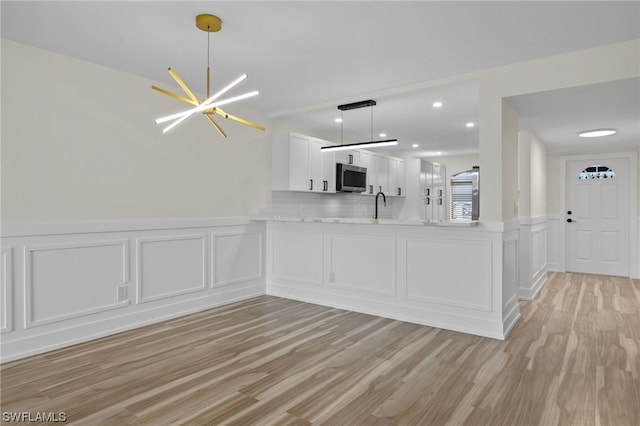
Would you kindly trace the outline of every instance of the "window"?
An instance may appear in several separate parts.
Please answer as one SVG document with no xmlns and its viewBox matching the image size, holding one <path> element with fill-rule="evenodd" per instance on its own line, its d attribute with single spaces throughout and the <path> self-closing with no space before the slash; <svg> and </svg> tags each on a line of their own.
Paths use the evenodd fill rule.
<svg viewBox="0 0 640 426">
<path fill-rule="evenodd" d="M 471 220 L 472 214 L 472 183 L 470 179 L 469 181 L 451 181 L 451 219 L 462 219 Z"/>
<path fill-rule="evenodd" d="M 593 165 L 586 168 L 581 172 L 579 173 L 578 178 L 579 180 L 598 179 L 615 179 L 616 177 L 615 172 L 606 166 L 602 165 Z"/>
<path fill-rule="evenodd" d="M 479 220 L 479 167 L 475 166 L 471 170 L 463 171 L 453 175 L 450 179 L 451 202 L 450 209 L 450 216 L 452 220 Z"/>
</svg>

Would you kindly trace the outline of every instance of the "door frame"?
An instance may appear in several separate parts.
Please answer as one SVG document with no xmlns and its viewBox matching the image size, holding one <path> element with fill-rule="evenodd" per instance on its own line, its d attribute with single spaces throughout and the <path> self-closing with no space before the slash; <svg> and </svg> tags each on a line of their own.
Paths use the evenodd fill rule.
<svg viewBox="0 0 640 426">
<path fill-rule="evenodd" d="M 629 176 L 630 180 L 629 185 L 630 196 L 629 203 L 629 230 L 630 234 L 629 243 L 629 273 L 631 278 L 640 279 L 640 262 L 638 248 L 640 237 L 638 231 L 638 160 L 639 152 L 621 152 L 619 153 L 591 154 L 569 155 L 560 157 L 560 207 L 559 266 L 561 271 L 566 272 L 567 258 L 567 244 L 566 240 L 567 226 L 565 219 L 567 209 L 566 207 L 567 181 L 566 170 L 568 161 L 597 159 L 629 159 Z"/>
</svg>

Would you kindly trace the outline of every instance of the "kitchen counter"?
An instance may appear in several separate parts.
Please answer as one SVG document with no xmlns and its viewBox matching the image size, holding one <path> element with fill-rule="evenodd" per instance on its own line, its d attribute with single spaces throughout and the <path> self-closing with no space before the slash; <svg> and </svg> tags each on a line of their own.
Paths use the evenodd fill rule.
<svg viewBox="0 0 640 426">
<path fill-rule="evenodd" d="M 469 227 L 478 225 L 479 221 L 441 221 L 437 222 L 418 219 L 381 219 L 365 218 L 343 217 L 303 217 L 281 216 L 266 216 L 264 217 L 253 217 L 252 220 L 256 220 L 282 222 L 332 223 L 349 224 L 380 225 L 420 226 L 458 227 Z"/>
</svg>

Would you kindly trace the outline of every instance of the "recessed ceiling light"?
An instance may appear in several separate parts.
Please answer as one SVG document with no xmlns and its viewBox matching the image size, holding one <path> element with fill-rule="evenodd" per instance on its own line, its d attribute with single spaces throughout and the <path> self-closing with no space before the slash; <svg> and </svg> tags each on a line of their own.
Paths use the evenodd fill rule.
<svg viewBox="0 0 640 426">
<path fill-rule="evenodd" d="M 432 106 L 435 108 L 441 108 L 443 105 L 443 103 L 439 101 L 437 101 L 432 104 Z"/>
<path fill-rule="evenodd" d="M 341 123 L 343 122 L 342 118 L 336 118 L 334 121 L 337 123 Z"/>
<path fill-rule="evenodd" d="M 412 144 L 412 147 L 415 148 L 419 147 L 419 145 L 417 144 Z"/>
<path fill-rule="evenodd" d="M 380 132 L 379 137 L 386 137 L 387 136 L 386 133 L 381 133 Z"/>
<path fill-rule="evenodd" d="M 596 129 L 592 130 L 584 131 L 580 133 L 579 132 L 579 136 L 584 138 L 599 137 L 607 136 L 611 135 L 616 134 L 616 130 L 612 129 Z"/>
<path fill-rule="evenodd" d="M 473 122 L 467 122 L 466 125 L 467 128 L 471 128 L 475 126 L 475 123 Z"/>
</svg>

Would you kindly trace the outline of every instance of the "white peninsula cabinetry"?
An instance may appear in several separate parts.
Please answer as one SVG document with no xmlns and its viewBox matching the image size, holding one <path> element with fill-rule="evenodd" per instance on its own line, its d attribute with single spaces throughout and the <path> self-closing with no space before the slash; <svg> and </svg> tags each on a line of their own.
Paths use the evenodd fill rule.
<svg viewBox="0 0 640 426">
<path fill-rule="evenodd" d="M 400 225 L 279 221 L 267 221 L 267 294 L 391 318 L 494 338 L 503 339 L 520 316 L 516 295 L 517 271 L 512 267 L 516 254 L 517 229 L 507 232 L 482 226 L 469 227 L 449 226 Z"/>
<path fill-rule="evenodd" d="M 320 148 L 332 144 L 328 141 L 295 133 L 274 135 L 272 142 L 272 189 L 278 191 L 295 191 L 335 193 L 335 159 L 333 153 L 323 153 Z"/>
</svg>

